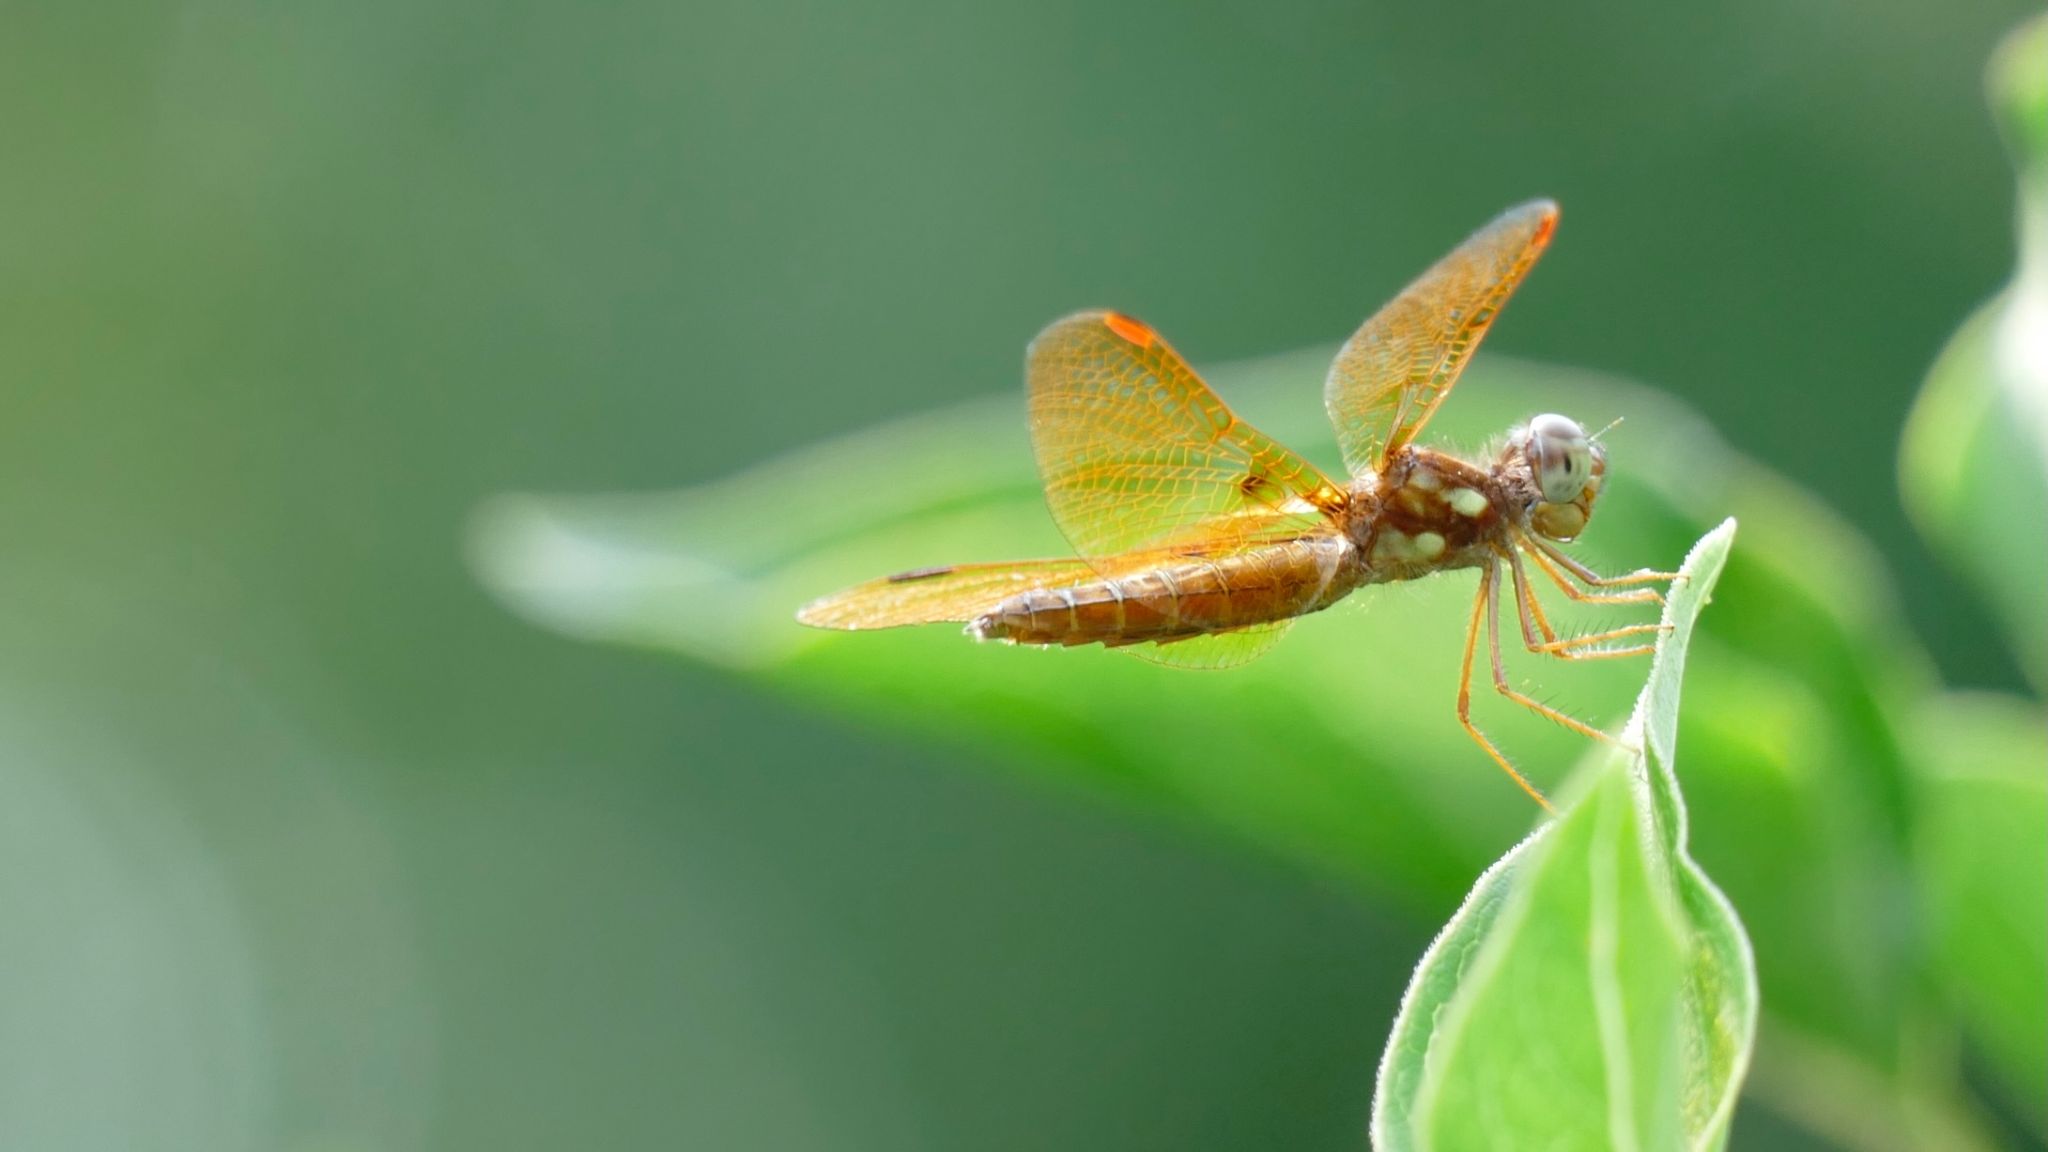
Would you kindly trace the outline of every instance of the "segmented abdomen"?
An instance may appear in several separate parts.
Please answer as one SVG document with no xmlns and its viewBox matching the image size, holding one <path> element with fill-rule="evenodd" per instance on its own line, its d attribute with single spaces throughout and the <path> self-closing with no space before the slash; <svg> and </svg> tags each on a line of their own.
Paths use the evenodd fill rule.
<svg viewBox="0 0 2048 1152">
<path fill-rule="evenodd" d="M 1214 559 L 1183 555 L 1120 576 L 1067 586 L 1034 589 L 1012 596 L 972 622 L 969 629 L 980 638 L 1041 645 L 1120 644 L 1186 638 L 1295 616 L 1325 608 L 1350 591 L 1355 581 L 1349 540 L 1334 537 L 1286 542 Z"/>
</svg>

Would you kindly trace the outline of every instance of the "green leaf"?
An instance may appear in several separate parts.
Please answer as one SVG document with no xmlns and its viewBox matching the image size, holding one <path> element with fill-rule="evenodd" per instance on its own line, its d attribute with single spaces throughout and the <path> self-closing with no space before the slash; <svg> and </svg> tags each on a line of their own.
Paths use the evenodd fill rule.
<svg viewBox="0 0 2048 1152">
<path fill-rule="evenodd" d="M 2018 175 L 2018 268 L 2012 284 L 1964 323 L 1937 359 L 1910 416 L 1902 444 L 1901 483 L 1908 510 L 1940 555 L 1974 585 L 2007 625 L 2008 638 L 2037 689 L 2048 689 L 2048 535 L 2038 527 L 2048 521 L 2048 126 L 2048 17 L 2037 17 L 2009 36 L 1994 59 L 1989 77 L 1993 103 L 2008 137 Z"/>
<path fill-rule="evenodd" d="M 1918 828 L 1916 862 L 1926 905 L 1932 972 L 2036 1135 L 2048 1138 L 2048 937 L 2048 776 L 2048 736 L 2039 707 L 2008 698 L 1953 696 L 1934 701 L 1919 718 L 1918 743 L 1930 768 L 1922 782 L 1923 816 Z"/>
<path fill-rule="evenodd" d="M 2048 473 L 2039 444 L 2028 434 L 2021 375 L 2000 355 L 1998 333 L 2010 323 L 2011 298 L 2004 295 L 1973 314 L 1940 353 L 1909 419 L 1902 448 L 1901 481 L 1908 512 L 1938 554 L 1962 575 L 1996 611 L 2028 677 L 2038 688 L 2048 688 L 2048 581 L 2048 535 L 2037 528 L 2048 521 Z"/>
<path fill-rule="evenodd" d="M 1373 1119 L 1374 1144 L 1384 1152 L 1423 1148 L 1600 1147 L 1635 1150 L 1721 1147 L 1754 1039 L 1759 996 L 1748 940 L 1729 904 L 1686 853 L 1686 814 L 1673 769 L 1681 675 L 1694 622 L 1726 559 L 1734 529 L 1731 521 L 1704 538 L 1688 558 L 1665 611 L 1666 634 L 1623 739 L 1641 751 L 1596 757 L 1571 786 L 1580 799 L 1487 870 L 1416 970 L 1383 1060 Z"/>
</svg>

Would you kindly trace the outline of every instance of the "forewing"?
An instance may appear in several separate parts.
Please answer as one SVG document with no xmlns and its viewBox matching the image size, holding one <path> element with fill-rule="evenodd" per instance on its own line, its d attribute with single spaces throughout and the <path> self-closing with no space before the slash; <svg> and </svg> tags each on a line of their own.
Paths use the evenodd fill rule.
<svg viewBox="0 0 2048 1152">
<path fill-rule="evenodd" d="M 1070 316 L 1050 325 L 1031 343 L 1027 364 L 1031 433 L 1049 504 L 1055 519 L 1080 555 L 1098 563 L 1134 551 L 1200 544 L 1219 549 L 1323 531 L 1346 496 L 1318 468 L 1238 419 L 1159 335 L 1134 318 L 1097 310 Z"/>
<path fill-rule="evenodd" d="M 1549 241 L 1559 212 L 1552 201 L 1539 200 L 1510 209 L 1449 253 L 1368 320 L 1342 348 L 1326 381 L 1325 400 L 1348 467 L 1355 476 L 1381 469 L 1387 459 L 1416 436 L 1443 401 L 1493 321 Z"/>
<path fill-rule="evenodd" d="M 966 622 L 989 610 L 1009 596 L 1037 588 L 1072 584 L 1096 578 L 1093 566 L 1076 558 L 938 567 L 910 571 L 861 584 L 807 604 L 797 613 L 799 622 L 816 627 L 857 630 L 949 621 Z"/>
</svg>

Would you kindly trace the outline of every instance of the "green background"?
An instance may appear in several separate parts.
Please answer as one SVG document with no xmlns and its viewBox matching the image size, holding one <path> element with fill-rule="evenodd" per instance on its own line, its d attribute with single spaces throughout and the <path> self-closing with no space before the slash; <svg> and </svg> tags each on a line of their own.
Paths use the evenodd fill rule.
<svg viewBox="0 0 2048 1152">
<path fill-rule="evenodd" d="M 0 540 L 0 1145 L 73 1148 L 1358 1148 L 1380 1043 L 1426 930 L 1268 858 L 760 697 L 696 664 L 569 643 L 514 620 L 477 588 L 461 548 L 468 517 L 492 493 L 684 487 L 879 418 L 1017 386 L 1023 341 L 1051 316 L 1098 303 L 1144 315 L 1199 363 L 1333 341 L 1449 245 L 1511 202 L 1546 194 L 1565 205 L 1559 240 L 1488 347 L 1640 377 L 1687 399 L 1737 445 L 1807 484 L 1872 536 L 1894 567 L 1913 628 L 1956 685 L 2018 686 L 1988 623 L 1904 523 L 1892 463 L 1903 415 L 1943 337 L 2011 271 L 2011 179 L 1981 101 L 1982 60 L 2023 4 L 1711 5 L 686 5 L 291 4 L 7 5 L 0 58 Z M 1804 1145 L 1762 1108 L 1746 1108 L 1733 1146 Z"/>
</svg>

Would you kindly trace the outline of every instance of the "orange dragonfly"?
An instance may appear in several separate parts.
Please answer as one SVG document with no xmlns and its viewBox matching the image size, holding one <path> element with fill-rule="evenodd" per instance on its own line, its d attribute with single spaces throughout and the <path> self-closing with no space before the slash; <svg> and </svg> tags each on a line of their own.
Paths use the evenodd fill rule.
<svg viewBox="0 0 2048 1152">
<path fill-rule="evenodd" d="M 1605 447 L 1565 415 L 1543 414 L 1514 429 L 1490 459 L 1466 459 L 1414 443 L 1509 298 L 1552 237 L 1559 211 L 1553 202 L 1537 201 L 1511 209 L 1467 239 L 1363 324 L 1341 350 L 1326 379 L 1325 401 L 1352 478 L 1344 484 L 1237 418 L 1154 329 L 1112 310 L 1083 312 L 1056 321 L 1037 336 L 1027 353 L 1030 430 L 1050 509 L 1079 558 L 942 566 L 900 573 L 815 600 L 797 613 L 805 625 L 854 630 L 953 621 L 977 639 L 1034 645 L 1104 644 L 1176 666 L 1223 667 L 1247 661 L 1273 645 L 1297 617 L 1327 608 L 1359 587 L 1475 567 L 1480 579 L 1467 630 L 1456 710 L 1463 729 L 1542 807 L 1551 806 L 1470 718 L 1472 668 L 1483 625 L 1497 692 L 1589 738 L 1613 738 L 1514 689 L 1500 656 L 1500 591 L 1509 582 L 1526 649 L 1566 660 L 1649 653 L 1658 624 L 1633 624 L 1560 639 L 1533 592 L 1524 557 L 1573 600 L 1609 605 L 1661 602 L 1654 588 L 1608 589 L 1670 581 L 1674 574 L 1644 570 L 1616 578 L 1601 577 L 1558 547 L 1584 531 L 1606 474 Z"/>
</svg>

